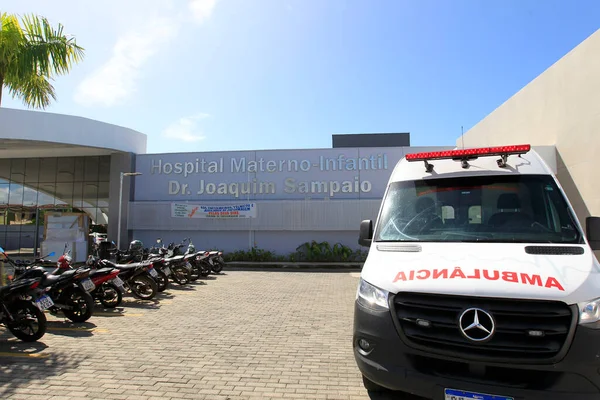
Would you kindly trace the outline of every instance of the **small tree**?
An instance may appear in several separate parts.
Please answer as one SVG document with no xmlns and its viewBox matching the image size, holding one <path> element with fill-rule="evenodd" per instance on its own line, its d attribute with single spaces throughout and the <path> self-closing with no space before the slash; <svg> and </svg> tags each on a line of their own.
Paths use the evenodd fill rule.
<svg viewBox="0 0 600 400">
<path fill-rule="evenodd" d="M 0 17 L 0 105 L 2 98 L 2 88 L 7 87 L 11 95 L 21 99 L 28 107 L 45 109 L 56 96 L 54 88 L 50 82 L 54 75 L 60 75 L 68 73 L 73 65 L 83 59 L 84 49 L 76 44 L 75 39 L 63 34 L 63 27 L 60 23 L 56 29 L 52 27 L 46 18 L 30 15 L 24 16 L 20 22 L 16 16 L 1 12 Z"/>
</svg>

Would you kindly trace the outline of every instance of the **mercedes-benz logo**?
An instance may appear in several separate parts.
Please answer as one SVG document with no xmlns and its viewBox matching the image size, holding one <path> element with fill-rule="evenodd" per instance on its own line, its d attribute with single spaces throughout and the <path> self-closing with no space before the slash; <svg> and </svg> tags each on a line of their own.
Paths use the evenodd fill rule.
<svg viewBox="0 0 600 400">
<path fill-rule="evenodd" d="M 495 322 L 491 315 L 487 312 L 478 308 L 469 308 L 462 313 L 459 319 L 459 327 L 462 334 L 469 340 L 477 342 L 483 342 L 491 339 L 495 332 Z"/>
</svg>

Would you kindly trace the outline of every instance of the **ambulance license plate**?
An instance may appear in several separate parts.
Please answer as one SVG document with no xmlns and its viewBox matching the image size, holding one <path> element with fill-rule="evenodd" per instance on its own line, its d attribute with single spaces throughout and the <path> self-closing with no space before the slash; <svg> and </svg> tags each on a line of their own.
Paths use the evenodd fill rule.
<svg viewBox="0 0 600 400">
<path fill-rule="evenodd" d="M 505 396 L 494 395 L 478 393 L 446 388 L 445 391 L 445 400 L 514 400 L 514 398 Z"/>
</svg>

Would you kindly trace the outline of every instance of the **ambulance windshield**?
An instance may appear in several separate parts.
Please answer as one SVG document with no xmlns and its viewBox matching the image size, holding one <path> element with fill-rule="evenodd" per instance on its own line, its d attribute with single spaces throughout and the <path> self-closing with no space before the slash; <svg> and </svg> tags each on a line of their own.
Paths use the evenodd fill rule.
<svg viewBox="0 0 600 400">
<path fill-rule="evenodd" d="M 386 196 L 375 236 L 375 241 L 485 242 L 553 243 L 574 244 L 583 244 L 583 238 L 562 194 L 551 177 L 544 175 L 490 175 L 472 177 L 433 179 L 392 183 Z"/>
</svg>

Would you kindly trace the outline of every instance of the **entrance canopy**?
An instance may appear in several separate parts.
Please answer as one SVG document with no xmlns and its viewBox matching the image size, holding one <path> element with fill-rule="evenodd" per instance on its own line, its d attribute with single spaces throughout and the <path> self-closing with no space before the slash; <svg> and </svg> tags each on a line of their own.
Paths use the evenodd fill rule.
<svg viewBox="0 0 600 400">
<path fill-rule="evenodd" d="M 146 153 L 146 136 L 133 130 L 84 118 L 57 114 L 0 108 L 0 200 L 0 245 L 8 250 L 29 253 L 41 243 L 43 231 L 40 227 L 43 222 L 43 214 L 49 210 L 78 211 L 86 213 L 91 218 L 91 223 L 104 225 L 108 223 L 110 197 L 111 165 L 113 158 L 128 154 Z"/>
</svg>

